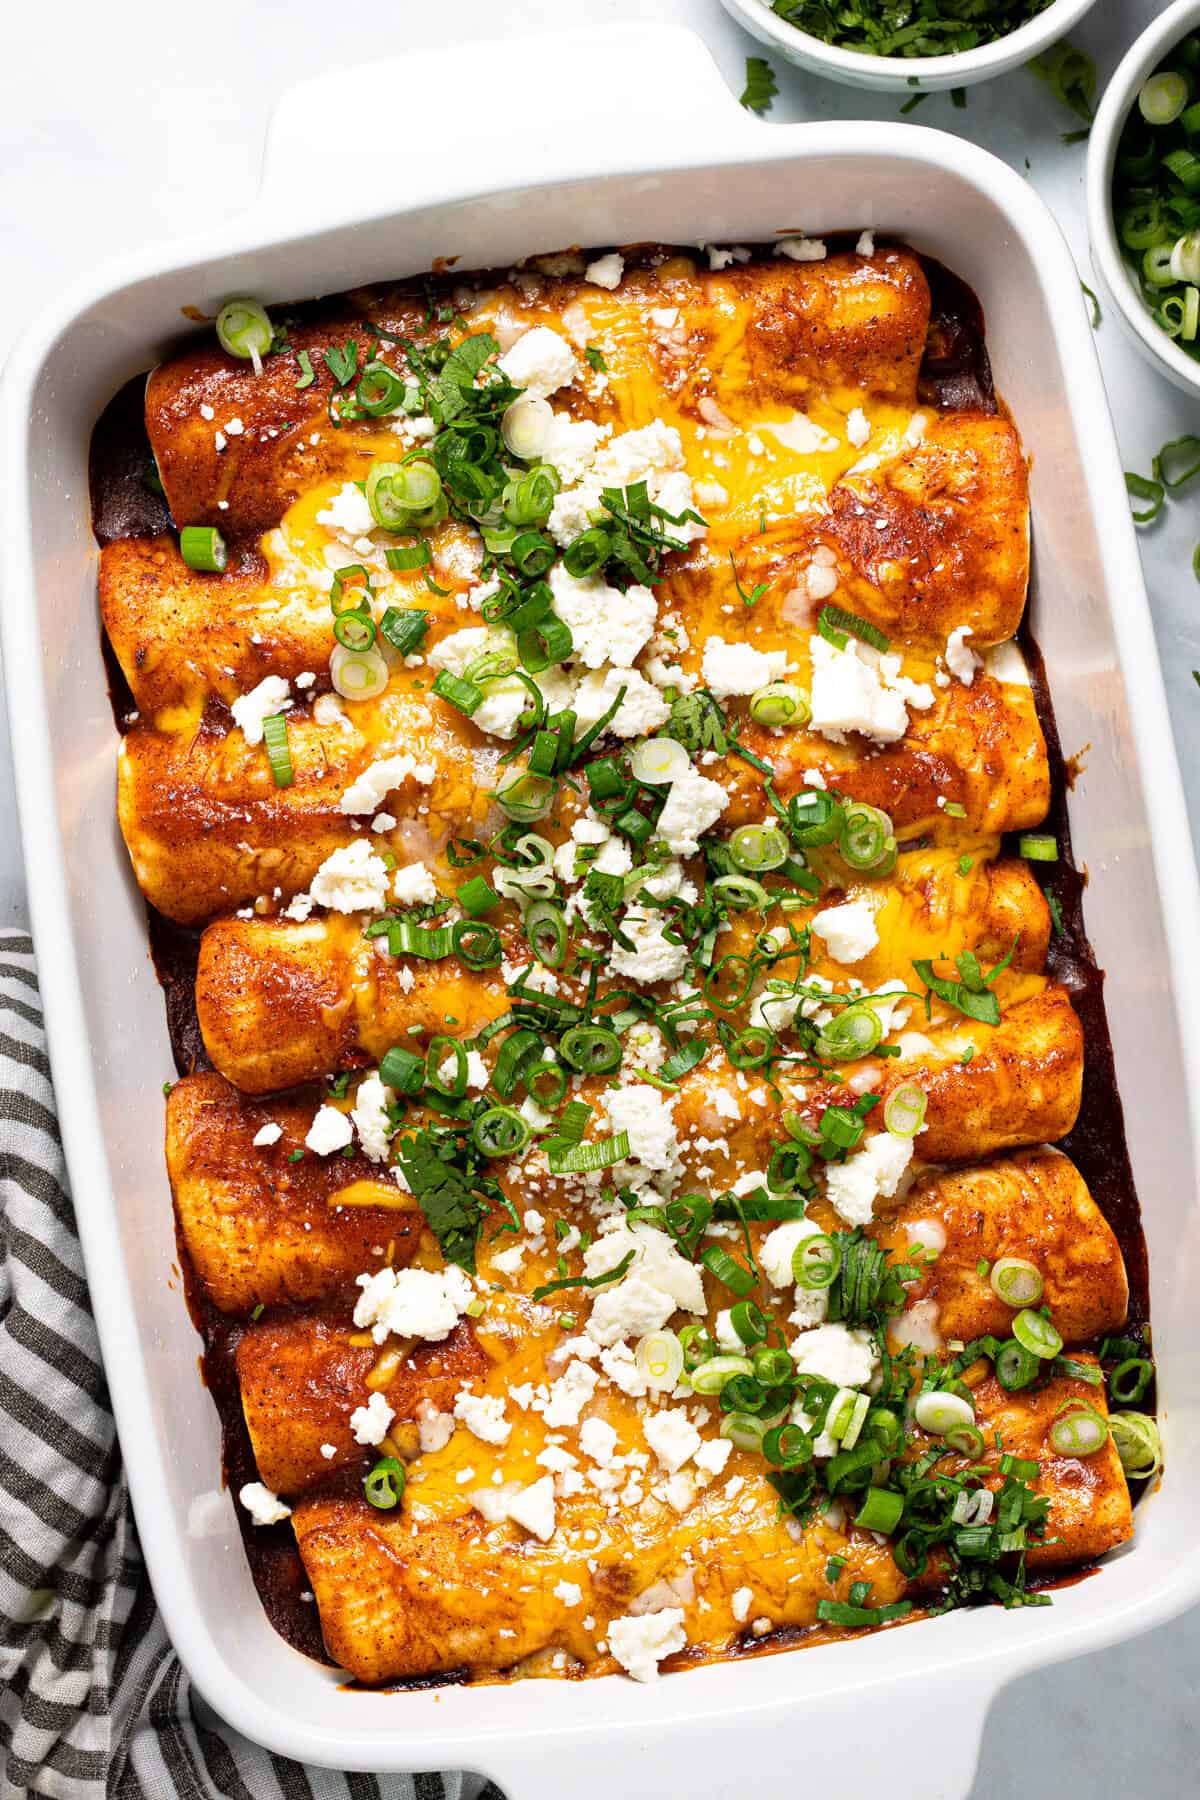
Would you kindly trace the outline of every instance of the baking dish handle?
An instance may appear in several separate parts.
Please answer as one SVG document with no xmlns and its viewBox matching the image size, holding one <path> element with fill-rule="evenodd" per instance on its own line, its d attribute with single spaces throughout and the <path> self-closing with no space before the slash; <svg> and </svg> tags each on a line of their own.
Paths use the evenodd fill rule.
<svg viewBox="0 0 1200 1800">
<path fill-rule="evenodd" d="M 780 1777 L 789 1777 L 803 1793 L 826 1787 L 842 1800 L 879 1800 L 880 1794 L 921 1794 L 924 1800 L 965 1800 L 975 1778 L 986 1711 L 1000 1684 L 995 1673 L 975 1666 L 936 1675 L 936 1708 L 931 1710 L 927 1686 L 918 1700 L 911 1680 L 853 1685 L 826 1695 L 806 1697 L 799 1676 L 795 1701 L 739 1708 L 736 1717 L 707 1714 L 680 1699 L 679 1713 L 643 1730 L 613 1731 L 606 1755 L 576 1753 L 569 1735 L 526 1733 L 479 1761 L 487 1773 L 509 1800 L 590 1800 L 672 1800 L 685 1792 L 700 1800 L 742 1800 L 755 1791 L 780 1791 Z"/>
<path fill-rule="evenodd" d="M 686 28 L 647 22 L 554 32 L 400 56 L 334 72 L 294 87 L 280 98 L 268 129 L 261 191 L 252 213 L 275 237 L 281 224 L 300 211 L 309 227 L 324 212 L 344 220 L 348 192 L 362 218 L 421 206 L 471 192 L 570 178 L 579 160 L 581 174 L 694 163 L 737 138 L 750 143 L 766 128 L 740 108 L 701 37 Z"/>
</svg>

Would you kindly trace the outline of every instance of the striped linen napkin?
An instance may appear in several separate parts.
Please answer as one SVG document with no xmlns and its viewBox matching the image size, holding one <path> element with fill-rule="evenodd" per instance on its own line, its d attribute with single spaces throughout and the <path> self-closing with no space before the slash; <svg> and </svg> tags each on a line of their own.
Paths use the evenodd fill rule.
<svg viewBox="0 0 1200 1800">
<path fill-rule="evenodd" d="M 47 1795 L 59 1800 L 210 1800 L 504 1800 L 497 1788 L 470 1775 L 373 1776 L 308 1769 L 255 1746 L 220 1719 L 193 1689 L 165 1634 L 141 1558 L 102 1369 L 58 1131 L 31 941 L 25 934 L 0 929 L 0 1795 Z"/>
</svg>

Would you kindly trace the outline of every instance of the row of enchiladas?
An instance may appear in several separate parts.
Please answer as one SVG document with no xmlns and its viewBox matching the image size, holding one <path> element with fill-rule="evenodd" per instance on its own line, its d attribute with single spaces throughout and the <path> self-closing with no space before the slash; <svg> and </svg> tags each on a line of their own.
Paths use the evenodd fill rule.
<svg viewBox="0 0 1200 1800">
<path fill-rule="evenodd" d="M 119 816 L 138 882 L 153 909 L 199 936 L 193 1003 L 206 1058 L 167 1098 L 167 1154 L 183 1251 L 202 1318 L 235 1325 L 239 1398 L 259 1478 L 241 1493 L 257 1530 L 293 1531 L 330 1657 L 364 1681 L 456 1674 L 631 1672 L 869 1626 L 970 1598 L 1029 1599 L 1037 1572 L 1094 1558 L 1131 1535 L 1131 1510 L 1094 1349 L 1124 1326 L 1129 1295 L 1119 1246 L 1075 1167 L 1053 1147 L 1079 1115 L 1086 1046 L 1068 991 L 1045 973 L 1056 911 L 1019 839 L 1046 819 L 1052 772 L 1017 634 L 1028 580 L 1028 493 L 1019 437 L 981 379 L 941 390 L 929 377 L 940 329 L 920 259 L 866 234 L 851 251 L 793 238 L 772 250 L 548 258 L 502 277 L 443 278 L 275 316 L 262 347 L 195 348 L 150 376 L 144 423 L 173 526 L 103 544 L 102 622 L 131 692 L 118 763 Z"/>
</svg>

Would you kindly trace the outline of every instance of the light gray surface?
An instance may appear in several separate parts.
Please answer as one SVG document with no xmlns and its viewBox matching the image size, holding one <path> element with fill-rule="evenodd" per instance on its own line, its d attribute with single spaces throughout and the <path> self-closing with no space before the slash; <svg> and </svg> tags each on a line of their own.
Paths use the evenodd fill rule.
<svg viewBox="0 0 1200 1800">
<path fill-rule="evenodd" d="M 64 0 L 58 6 L 9 9 L 0 64 L 0 238 L 6 278 L 0 286 L 0 357 L 35 308 L 82 269 L 241 208 L 255 191 L 266 120 L 275 97 L 296 80 L 382 54 L 490 36 L 496 30 L 543 29 L 648 15 L 692 21 L 708 39 L 731 83 L 740 88 L 744 55 L 753 50 L 713 0 L 509 0 L 502 10 L 487 0 L 461 0 L 443 7 L 380 6 L 377 0 L 345 0 L 333 11 L 316 0 L 295 0 L 285 13 L 264 4 L 232 4 L 212 18 L 157 0 L 115 0 L 108 8 Z M 1012 1684 L 990 1712 L 973 1800 L 1050 1800 L 1069 1782 L 1097 1800 L 1195 1794 L 1200 1733 L 1200 1612 L 1144 1640 Z M 964 112 L 935 96 L 918 109 L 919 122 L 970 136 L 1024 170 L 1055 211 L 1090 285 L 1083 211 L 1083 146 L 1062 146 L 1059 135 L 1075 123 L 1027 73 L 1020 72 L 971 91 Z M 1200 826 L 1200 697 L 1190 671 L 1200 664 L 1200 588 L 1190 570 L 1200 519 L 1195 500 L 1179 500 L 1142 540 L 1143 557 L 1195 833 Z M 1200 427 L 1200 407 L 1146 370 L 1111 318 L 1104 319 L 1098 341 L 1125 465 L 1144 472 L 1162 441 Z M 781 66 L 773 118 L 896 117 L 896 102 L 820 83 Z M 1095 54 L 1103 81 L 1140 27 L 1161 9 L 1153 0 L 1102 0 L 1076 40 Z M 4 721 L 0 715 L 0 924 L 27 921 Z M 405 156 L 402 94 L 379 102 L 396 110 L 396 183 L 403 188 Z M 507 97 L 507 104 L 537 105 L 531 94 Z M 614 130 L 620 130 L 620 97 L 614 97 Z"/>
</svg>

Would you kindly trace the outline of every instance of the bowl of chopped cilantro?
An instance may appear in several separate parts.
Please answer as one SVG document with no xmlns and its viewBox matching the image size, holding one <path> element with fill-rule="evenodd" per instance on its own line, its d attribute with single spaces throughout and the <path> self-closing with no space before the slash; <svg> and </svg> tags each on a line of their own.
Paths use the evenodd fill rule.
<svg viewBox="0 0 1200 1800">
<path fill-rule="evenodd" d="M 881 90 L 928 91 L 966 86 L 1005 72 L 1029 60 L 1063 37 L 1096 2 L 1092 0 L 721 0 L 725 7 L 748 31 L 788 61 L 841 82 Z"/>
<path fill-rule="evenodd" d="M 1170 379 L 1193 394 L 1200 390 L 1200 0 L 1175 0 L 1135 42 L 1112 77 L 1093 123 L 1088 150 L 1088 216 L 1093 263 L 1135 345 Z"/>
</svg>

